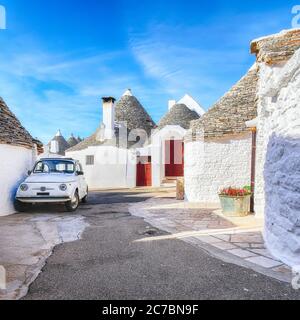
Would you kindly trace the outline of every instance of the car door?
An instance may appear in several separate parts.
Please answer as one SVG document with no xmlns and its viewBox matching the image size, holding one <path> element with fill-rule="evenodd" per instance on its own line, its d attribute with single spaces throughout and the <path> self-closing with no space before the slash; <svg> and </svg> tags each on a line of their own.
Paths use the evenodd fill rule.
<svg viewBox="0 0 300 320">
<path fill-rule="evenodd" d="M 87 189 L 87 184 L 84 175 L 80 174 L 78 175 L 77 173 L 77 177 L 79 186 L 78 185 L 79 189 L 80 198 L 81 198 L 85 197 Z M 76 172 L 79 173 L 79 172 L 81 173 L 83 172 L 81 164 L 78 161 L 76 164 Z"/>
<path fill-rule="evenodd" d="M 81 200 L 84 196 L 83 186 L 83 182 L 82 175 L 80 175 L 81 170 L 80 166 L 78 162 L 76 162 L 76 173 L 78 188 L 79 193 L 79 197 Z"/>
</svg>

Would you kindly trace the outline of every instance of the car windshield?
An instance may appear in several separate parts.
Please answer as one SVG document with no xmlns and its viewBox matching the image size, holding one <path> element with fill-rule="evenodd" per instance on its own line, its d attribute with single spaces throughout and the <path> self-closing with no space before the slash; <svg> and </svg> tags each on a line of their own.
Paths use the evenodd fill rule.
<svg viewBox="0 0 300 320">
<path fill-rule="evenodd" d="M 70 174 L 74 173 L 75 169 L 75 165 L 73 162 L 64 160 L 42 160 L 37 163 L 34 168 L 33 173 L 63 173 Z"/>
</svg>

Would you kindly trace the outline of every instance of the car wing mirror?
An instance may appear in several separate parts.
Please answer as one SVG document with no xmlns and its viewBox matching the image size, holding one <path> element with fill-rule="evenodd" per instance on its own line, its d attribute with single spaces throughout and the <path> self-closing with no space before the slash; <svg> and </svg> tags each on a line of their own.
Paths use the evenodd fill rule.
<svg viewBox="0 0 300 320">
<path fill-rule="evenodd" d="M 32 173 L 31 169 L 30 171 L 29 169 L 27 173 L 28 175 L 29 177 Z"/>
<path fill-rule="evenodd" d="M 79 171 L 78 170 L 77 175 L 82 176 L 84 175 L 84 172 L 83 171 Z"/>
</svg>

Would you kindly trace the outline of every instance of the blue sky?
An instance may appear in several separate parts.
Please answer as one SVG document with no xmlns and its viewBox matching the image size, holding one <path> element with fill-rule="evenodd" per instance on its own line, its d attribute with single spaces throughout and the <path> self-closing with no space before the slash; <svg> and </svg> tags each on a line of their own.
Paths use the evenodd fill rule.
<svg viewBox="0 0 300 320">
<path fill-rule="evenodd" d="M 7 14 L 7 30 L 0 30 L 0 94 L 33 136 L 40 138 L 43 142 L 47 142 L 59 128 L 67 138 L 71 133 L 87 137 L 96 129 L 101 120 L 101 96 L 112 95 L 118 99 L 127 88 L 131 88 L 133 92 L 157 122 L 167 110 L 167 100 L 180 98 L 186 93 L 190 93 L 206 110 L 219 99 L 253 64 L 255 58 L 249 54 L 249 44 L 252 39 L 291 28 L 293 1 L 205 1 L 179 0 L 175 1 L 95 0 L 76 1 L 72 0 L 0 0 L 0 4 L 5 6 Z"/>
</svg>

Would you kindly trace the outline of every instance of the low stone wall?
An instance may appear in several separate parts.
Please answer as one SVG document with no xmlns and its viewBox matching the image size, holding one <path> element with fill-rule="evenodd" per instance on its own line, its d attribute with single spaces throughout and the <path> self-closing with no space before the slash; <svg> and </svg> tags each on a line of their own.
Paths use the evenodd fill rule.
<svg viewBox="0 0 300 320">
<path fill-rule="evenodd" d="M 199 141 L 191 142 L 187 142 L 185 148 L 185 187 L 186 199 L 191 202 L 219 202 L 218 193 L 221 188 L 232 186 L 243 187 L 251 184 L 251 154 L 252 140 L 250 131 L 243 134 L 234 135 L 216 139 L 206 139 L 205 142 Z"/>
</svg>

